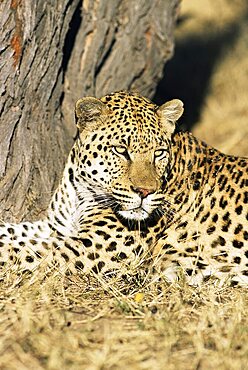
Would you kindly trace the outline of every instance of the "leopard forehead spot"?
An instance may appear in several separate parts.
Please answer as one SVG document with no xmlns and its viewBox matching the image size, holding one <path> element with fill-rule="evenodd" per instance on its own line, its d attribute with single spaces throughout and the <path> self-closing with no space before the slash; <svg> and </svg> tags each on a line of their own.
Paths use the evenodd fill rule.
<svg viewBox="0 0 248 370">
<path fill-rule="evenodd" d="M 108 121 L 106 131 L 110 131 L 108 139 L 114 139 L 130 146 L 133 146 L 134 150 L 139 150 L 148 145 L 153 146 L 156 142 L 158 145 L 163 143 L 163 138 L 166 134 L 166 125 L 162 124 L 157 113 L 159 107 L 147 99 L 133 93 L 119 92 L 102 97 L 101 101 L 106 104 L 109 113 L 108 116 Z"/>
</svg>

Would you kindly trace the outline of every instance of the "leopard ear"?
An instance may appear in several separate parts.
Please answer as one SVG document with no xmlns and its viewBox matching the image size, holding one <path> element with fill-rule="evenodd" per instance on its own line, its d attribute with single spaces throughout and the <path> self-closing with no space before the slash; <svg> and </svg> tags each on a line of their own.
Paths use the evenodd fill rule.
<svg viewBox="0 0 248 370">
<path fill-rule="evenodd" d="M 158 108 L 157 112 L 159 115 L 162 123 L 166 124 L 166 125 L 171 133 L 175 131 L 175 125 L 176 121 L 180 118 L 183 113 L 184 110 L 182 101 L 178 99 L 174 99 L 172 100 L 167 102 Z"/>
<path fill-rule="evenodd" d="M 94 127 L 100 120 L 101 122 L 101 117 L 104 113 L 106 110 L 105 104 L 100 101 L 99 99 L 92 97 L 87 97 L 80 99 L 76 102 L 75 111 L 76 123 L 78 128 L 80 132 L 84 130 L 87 126 L 92 126 Z"/>
</svg>

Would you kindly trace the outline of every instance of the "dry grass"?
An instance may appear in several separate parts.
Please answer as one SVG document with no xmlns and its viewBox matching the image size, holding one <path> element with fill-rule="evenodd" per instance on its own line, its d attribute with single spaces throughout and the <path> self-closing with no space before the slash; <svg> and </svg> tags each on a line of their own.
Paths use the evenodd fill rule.
<svg viewBox="0 0 248 370">
<path fill-rule="evenodd" d="M 32 279 L 25 277 L 21 279 L 14 275 L 6 276 L 1 282 L 0 362 L 0 369 L 155 369 L 245 369 L 247 360 L 248 346 L 247 338 L 248 330 L 247 320 L 248 306 L 244 292 L 226 287 L 218 288 L 212 282 L 198 289 L 187 286 L 182 282 L 169 286 L 164 281 L 142 285 L 142 280 L 135 277 L 128 281 L 100 282 L 95 279 L 90 280 L 80 277 L 64 278 L 58 273 L 53 273 L 45 278 L 42 272 Z"/>
<path fill-rule="evenodd" d="M 78 277 L 64 278 L 56 272 L 46 276 L 41 272 L 31 279 L 27 276 L 22 278 L 10 273 L 0 279 L 0 369 L 87 369 L 91 370 L 120 369 L 247 369 L 248 343 L 248 312 L 247 291 L 225 287 L 218 287 L 212 281 L 199 288 L 189 287 L 182 282 L 170 286 L 163 282 L 144 283 L 142 278 L 135 277 L 125 280 L 103 282 Z M 186 99 L 186 120 L 192 121 L 196 135 L 226 151 L 247 155 L 247 144 L 248 128 L 246 115 L 248 108 L 247 98 L 248 68 L 246 51 L 248 28 L 245 21 L 248 11 L 247 0 L 185 0 L 182 7 L 183 19 L 177 30 L 178 52 L 174 58 L 177 63 L 182 56 L 185 69 L 170 72 L 179 65 L 168 67 L 170 76 L 167 87 L 172 96 L 178 96 Z M 192 47 L 196 54 L 187 55 L 187 47 Z M 237 33 L 232 38 L 232 30 Z"/>
</svg>

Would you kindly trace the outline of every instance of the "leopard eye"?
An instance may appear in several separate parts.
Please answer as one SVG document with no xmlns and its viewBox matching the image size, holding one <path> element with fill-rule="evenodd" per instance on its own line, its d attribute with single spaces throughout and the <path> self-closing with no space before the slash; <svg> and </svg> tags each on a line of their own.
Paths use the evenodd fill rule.
<svg viewBox="0 0 248 370">
<path fill-rule="evenodd" d="M 112 151 L 116 154 L 120 156 L 122 156 L 129 160 L 130 158 L 126 147 L 124 146 L 113 146 L 112 149 Z"/>
<path fill-rule="evenodd" d="M 168 153 L 166 149 L 159 149 L 155 151 L 154 154 L 155 159 L 160 159 L 158 160 L 162 159 L 167 156 L 167 152 Z"/>
</svg>

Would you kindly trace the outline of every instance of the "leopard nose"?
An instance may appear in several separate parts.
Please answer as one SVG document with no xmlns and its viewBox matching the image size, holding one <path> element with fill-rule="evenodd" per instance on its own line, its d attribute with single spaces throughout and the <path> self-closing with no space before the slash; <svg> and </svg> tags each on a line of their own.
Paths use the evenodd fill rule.
<svg viewBox="0 0 248 370">
<path fill-rule="evenodd" d="M 142 199 L 147 197 L 150 194 L 154 193 L 156 190 L 151 188 L 151 189 L 144 188 L 140 187 L 135 187 L 133 186 L 131 187 L 133 191 L 139 194 L 139 195 Z"/>
</svg>

